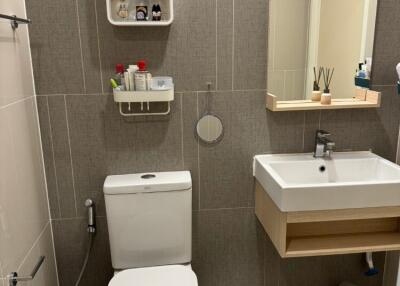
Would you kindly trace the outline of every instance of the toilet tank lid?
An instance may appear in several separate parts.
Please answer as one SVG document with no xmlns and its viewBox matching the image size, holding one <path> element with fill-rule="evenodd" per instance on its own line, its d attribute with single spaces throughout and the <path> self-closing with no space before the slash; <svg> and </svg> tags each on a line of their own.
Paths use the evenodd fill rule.
<svg viewBox="0 0 400 286">
<path fill-rule="evenodd" d="M 103 188 L 104 194 L 108 195 L 127 194 L 139 193 L 160 192 L 172 191 L 187 190 L 192 188 L 192 183 L 190 173 L 189 171 L 179 171 L 177 172 L 156 172 L 135 174 L 117 175 L 107 176 Z"/>
</svg>

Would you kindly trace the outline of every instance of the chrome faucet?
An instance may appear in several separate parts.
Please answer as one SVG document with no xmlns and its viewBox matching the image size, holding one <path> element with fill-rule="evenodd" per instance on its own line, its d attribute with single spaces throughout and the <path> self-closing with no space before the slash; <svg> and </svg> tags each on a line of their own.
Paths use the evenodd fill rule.
<svg viewBox="0 0 400 286">
<path fill-rule="evenodd" d="M 330 158 L 332 153 L 335 146 L 335 143 L 326 137 L 330 136 L 330 133 L 326 131 L 322 130 L 316 130 L 314 156 L 316 158 L 321 158 L 326 157 Z"/>
</svg>

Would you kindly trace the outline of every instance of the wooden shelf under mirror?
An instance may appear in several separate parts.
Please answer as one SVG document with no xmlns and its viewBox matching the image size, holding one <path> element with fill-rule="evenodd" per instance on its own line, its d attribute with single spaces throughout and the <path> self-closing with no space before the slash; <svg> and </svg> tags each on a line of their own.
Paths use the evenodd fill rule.
<svg viewBox="0 0 400 286">
<path fill-rule="evenodd" d="M 400 207 L 386 207 L 351 209 L 311 211 L 291 212 L 282 212 L 276 205 L 258 181 L 256 181 L 255 196 L 255 211 L 256 215 L 281 257 L 301 257 L 370 252 L 400 250 Z"/>
<path fill-rule="evenodd" d="M 320 104 L 322 103 L 318 101 L 304 100 L 296 100 L 284 101 L 279 100 L 275 95 L 268 93 L 266 98 L 267 104 L 267 109 L 274 111 L 287 111 L 310 110 L 333 109 L 367 108 L 377 108 L 381 106 L 381 93 L 376 91 L 370 90 L 366 90 L 365 93 L 361 92 L 357 93 L 355 97 L 351 98 L 344 98 L 332 99 L 332 103 L 328 105 Z"/>
<path fill-rule="evenodd" d="M 315 110 L 334 109 L 346 109 L 369 108 L 376 108 L 380 107 L 381 103 L 381 93 L 376 91 L 368 90 L 361 90 L 356 92 L 356 96 L 352 98 L 332 99 L 332 103 L 328 105 L 324 105 L 317 101 L 303 100 L 279 101 L 277 97 L 273 94 L 267 93 L 266 98 L 266 106 L 269 110 L 278 112 L 287 111 Z"/>
</svg>

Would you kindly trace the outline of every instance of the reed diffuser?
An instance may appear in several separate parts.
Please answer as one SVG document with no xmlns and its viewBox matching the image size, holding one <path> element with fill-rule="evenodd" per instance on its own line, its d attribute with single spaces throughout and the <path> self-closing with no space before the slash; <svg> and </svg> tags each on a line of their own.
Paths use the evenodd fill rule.
<svg viewBox="0 0 400 286">
<path fill-rule="evenodd" d="M 322 91 L 320 91 L 320 80 L 323 72 L 323 68 L 321 66 L 318 71 L 318 75 L 317 77 L 316 67 L 313 68 L 314 72 L 314 81 L 312 94 L 311 99 L 313 101 L 320 101 L 321 99 Z"/>
<path fill-rule="evenodd" d="M 323 93 L 321 97 L 321 104 L 328 105 L 332 104 L 331 103 L 331 98 L 330 87 L 332 79 L 334 72 L 334 68 L 330 69 L 331 68 L 325 68 L 323 69 L 322 69 L 324 84 L 325 87 Z"/>
</svg>

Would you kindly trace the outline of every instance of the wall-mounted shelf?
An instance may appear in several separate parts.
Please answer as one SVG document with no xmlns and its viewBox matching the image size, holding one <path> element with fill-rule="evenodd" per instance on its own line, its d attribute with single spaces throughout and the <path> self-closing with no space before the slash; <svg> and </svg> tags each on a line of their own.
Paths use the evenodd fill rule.
<svg viewBox="0 0 400 286">
<path fill-rule="evenodd" d="M 174 99 L 174 87 L 173 89 L 158 91 L 154 90 L 144 91 L 125 91 L 113 90 L 114 101 L 119 104 L 119 111 L 122 116 L 132 116 L 155 115 L 166 115 L 170 113 L 170 104 Z M 166 103 L 167 107 L 166 111 L 158 112 L 151 112 L 151 103 Z M 132 110 L 130 106 L 134 104 L 140 105 L 140 112 L 129 112 Z M 124 102 L 128 107 L 128 112 L 124 112 L 123 106 Z"/>
<path fill-rule="evenodd" d="M 380 107 L 381 103 L 381 93 L 376 91 L 361 89 L 357 89 L 356 97 L 352 98 L 336 99 L 332 99 L 332 103 L 328 105 L 324 105 L 319 102 L 308 100 L 302 100 L 280 101 L 278 99 L 274 94 L 267 93 L 266 100 L 266 106 L 269 110 L 278 112 L 287 111 L 313 110 L 334 109 L 346 109 L 369 108 L 376 108 Z"/>
<path fill-rule="evenodd" d="M 255 194 L 255 209 L 256 215 L 279 253 L 281 257 L 301 257 L 370 252 L 400 250 L 400 207 L 386 207 L 319 211 L 281 212 L 257 180 Z"/>
<path fill-rule="evenodd" d="M 124 19 L 118 16 L 117 13 L 119 5 L 118 5 L 122 0 L 106 0 L 107 10 L 107 16 L 110 23 L 117 26 L 167 26 L 171 25 L 174 19 L 174 9 L 173 0 L 150 0 L 148 10 L 149 12 L 148 21 L 137 21 L 135 18 L 136 11 L 136 7 L 135 2 L 139 3 L 139 0 L 132 1 L 125 0 L 128 6 L 128 12 L 129 16 Z M 153 4 L 160 4 L 162 12 L 160 21 L 152 21 L 151 12 Z"/>
</svg>

